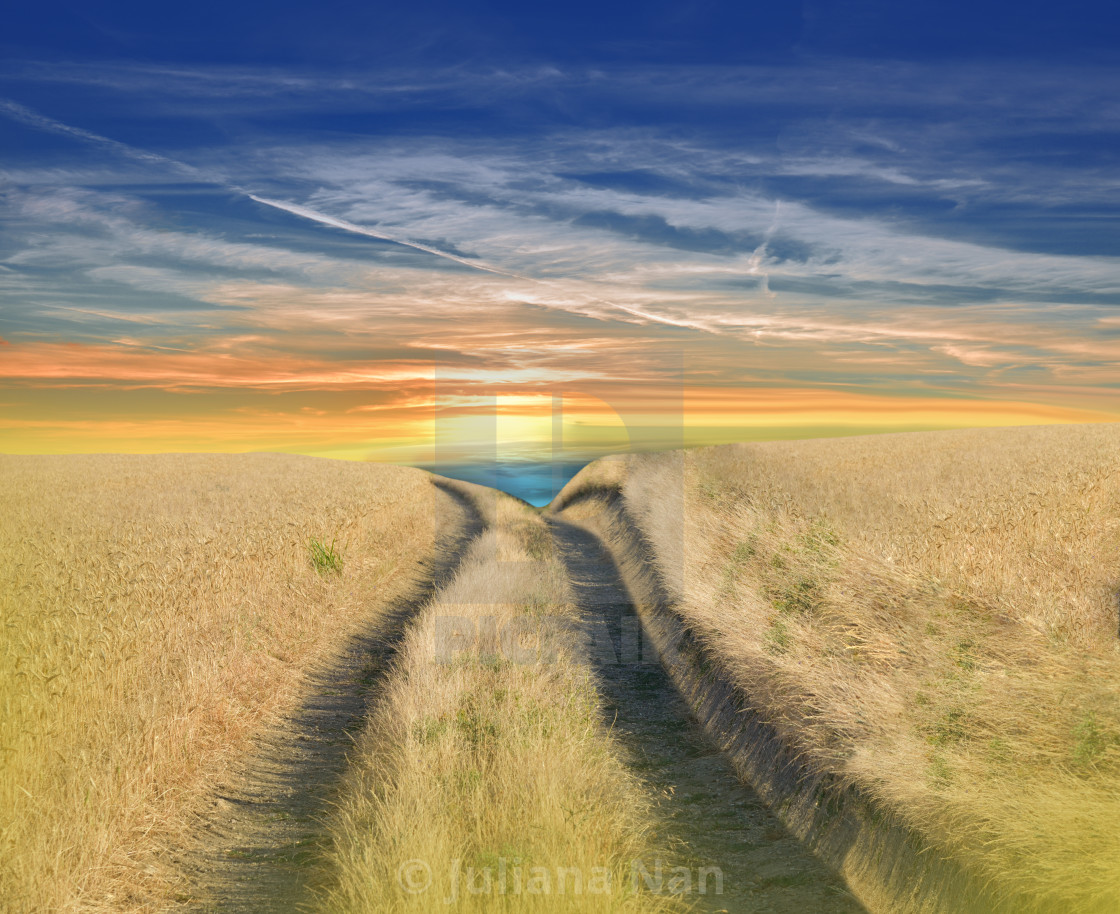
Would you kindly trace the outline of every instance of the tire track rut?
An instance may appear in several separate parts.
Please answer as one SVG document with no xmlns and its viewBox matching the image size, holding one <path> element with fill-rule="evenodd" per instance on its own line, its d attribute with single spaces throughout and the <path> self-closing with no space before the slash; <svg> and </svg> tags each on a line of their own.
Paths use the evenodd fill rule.
<svg viewBox="0 0 1120 914">
<path fill-rule="evenodd" d="M 691 867 L 718 866 L 723 874 L 722 893 L 690 894 L 698 912 L 733 912 L 737 914 L 860 914 L 865 911 L 840 879 L 783 827 L 756 792 L 738 778 L 729 760 L 711 743 L 661 664 L 642 651 L 641 627 L 636 611 L 609 551 L 594 533 L 557 518 L 550 518 L 553 534 L 585 619 L 597 678 L 612 731 L 628 751 L 630 768 L 647 784 L 651 793 L 660 797 L 660 843 L 668 849 L 665 862 Z"/>
<path fill-rule="evenodd" d="M 466 547 L 485 527 L 481 515 L 468 497 L 438 478 L 432 482 L 446 498 L 445 510 L 458 514 L 458 521 L 446 524 L 415 584 L 391 610 L 379 616 L 325 667 L 310 674 L 303 704 L 263 737 L 230 786 L 214 798 L 212 813 L 201 825 L 208 834 L 201 849 L 187 854 L 182 866 L 190 880 L 191 911 L 230 914 L 267 914 L 306 910 L 311 891 L 322 881 L 324 852 L 329 846 L 323 822 L 348 763 L 347 753 L 378 695 L 393 657 L 407 627 L 433 594 L 453 577 Z"/>
</svg>

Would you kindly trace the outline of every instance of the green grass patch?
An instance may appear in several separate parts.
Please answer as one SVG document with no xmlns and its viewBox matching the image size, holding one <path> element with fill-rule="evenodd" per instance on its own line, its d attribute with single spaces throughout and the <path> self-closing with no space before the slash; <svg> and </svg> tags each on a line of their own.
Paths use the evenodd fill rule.
<svg viewBox="0 0 1120 914">
<path fill-rule="evenodd" d="M 785 654 L 790 648 L 790 634 L 786 623 L 782 618 L 777 618 L 772 623 L 765 636 L 764 649 L 769 653 L 776 655 Z"/>
<path fill-rule="evenodd" d="M 972 724 L 966 711 L 959 707 L 952 707 L 944 710 L 933 724 L 925 729 L 925 735 L 928 742 L 935 746 L 945 746 L 962 742 L 970 736 Z"/>
<path fill-rule="evenodd" d="M 317 539 L 313 538 L 308 541 L 308 549 L 310 561 L 317 572 L 322 575 L 334 574 L 341 575 L 343 567 L 343 560 L 341 552 L 333 539 L 328 546 Z"/>
<path fill-rule="evenodd" d="M 938 753 L 934 753 L 930 758 L 929 767 L 929 776 L 933 786 L 936 788 L 943 788 L 948 786 L 952 783 L 953 777 L 952 769 L 946 759 Z"/>
<path fill-rule="evenodd" d="M 1107 734 L 1100 724 L 1095 714 L 1089 712 L 1078 722 L 1073 731 L 1074 741 L 1072 752 L 1074 762 L 1080 766 L 1088 766 L 1094 764 L 1105 752 L 1114 739 Z"/>
</svg>

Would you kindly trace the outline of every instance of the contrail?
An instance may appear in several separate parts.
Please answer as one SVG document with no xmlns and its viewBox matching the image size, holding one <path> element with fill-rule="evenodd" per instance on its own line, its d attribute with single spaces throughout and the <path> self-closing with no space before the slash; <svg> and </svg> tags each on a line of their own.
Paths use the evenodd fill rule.
<svg viewBox="0 0 1120 914">
<path fill-rule="evenodd" d="M 251 193 L 245 192 L 248 197 L 258 203 L 280 209 L 289 213 L 347 231 L 403 245 L 447 259 L 486 272 L 553 289 L 560 284 L 557 280 L 541 279 L 498 268 L 478 261 L 469 260 L 420 243 L 405 240 L 295 204 L 263 198 Z M 711 329 L 691 322 L 676 320 L 630 307 L 583 292 L 577 292 L 587 302 L 606 306 L 639 319 L 668 326 L 698 330 L 714 333 Z"/>
<path fill-rule="evenodd" d="M 465 259 L 426 245 L 398 238 L 295 204 L 263 198 L 251 193 L 246 193 L 249 198 L 261 204 L 277 208 L 295 215 L 348 231 L 403 245 L 447 259 L 486 272 L 553 289 L 560 284 L 555 280 L 541 279 L 501 269 L 481 262 Z M 581 296 L 588 302 L 607 306 L 642 320 L 674 327 L 703 330 L 712 334 L 711 329 L 693 323 L 679 321 L 626 306 L 580 291 Z"/>
<path fill-rule="evenodd" d="M 36 112 L 12 100 L 0 98 L 0 113 L 26 125 L 108 148 L 121 155 L 146 163 L 167 166 L 194 178 L 244 196 L 260 204 L 274 208 L 326 225 L 369 237 L 402 245 L 481 271 L 549 288 L 559 286 L 559 281 L 535 278 L 455 255 L 431 246 L 401 238 L 325 214 L 297 204 L 261 197 L 231 182 L 226 178 L 207 173 L 195 167 L 172 158 L 133 147 L 125 143 L 76 127 L 71 126 Z M 709 328 L 653 314 L 582 292 L 578 294 L 588 302 L 607 306 L 635 318 L 669 326 L 701 330 L 710 333 L 716 332 Z M 755 272 L 777 223 L 777 212 L 774 222 L 752 260 L 751 272 Z"/>
<path fill-rule="evenodd" d="M 427 245 L 403 239 L 343 220 L 296 204 L 264 198 L 248 192 L 247 197 L 258 203 L 285 211 L 298 216 L 347 231 L 402 245 L 456 262 L 485 272 L 525 281 L 536 282 L 540 281 L 476 261 L 460 257 Z"/>
<path fill-rule="evenodd" d="M 549 288 L 557 287 L 561 284 L 555 279 L 540 279 L 502 269 L 474 260 L 468 260 L 427 245 L 374 231 L 370 228 L 327 215 L 294 203 L 287 203 L 250 194 L 245 194 L 251 199 L 266 206 L 273 206 L 286 212 L 350 232 L 400 244 L 466 265 L 475 269 Z M 685 320 L 677 320 L 623 305 L 579 291 L 581 297 L 597 305 L 605 305 L 637 318 L 672 327 L 680 327 L 713 333 L 711 329 Z"/>
<path fill-rule="evenodd" d="M 230 191 L 244 195 L 261 204 L 286 211 L 295 215 L 351 232 L 399 244 L 486 272 L 522 280 L 528 278 L 505 270 L 457 256 L 430 246 L 385 234 L 291 203 L 260 197 L 222 178 L 207 174 L 192 166 L 166 156 L 145 151 L 81 128 L 71 126 L 36 112 L 10 99 L 0 99 L 0 113 L 29 126 L 49 132 L 63 135 L 108 148 L 121 155 L 142 162 L 167 166 L 197 179 L 201 179 Z"/>
<path fill-rule="evenodd" d="M 194 177 L 204 177 L 200 171 L 192 166 L 164 156 L 138 149 L 121 142 L 49 118 L 8 99 L 0 99 L 0 112 L 19 122 L 45 131 L 64 135 L 110 148 L 119 154 L 143 162 L 173 167 Z"/>
</svg>

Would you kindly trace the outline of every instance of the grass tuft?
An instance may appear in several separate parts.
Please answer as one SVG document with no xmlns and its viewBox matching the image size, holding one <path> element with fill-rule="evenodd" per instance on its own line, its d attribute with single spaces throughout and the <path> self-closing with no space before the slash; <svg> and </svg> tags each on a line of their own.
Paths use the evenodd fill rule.
<svg viewBox="0 0 1120 914">
<path fill-rule="evenodd" d="M 328 546 L 318 539 L 313 538 L 308 541 L 309 557 L 312 565 L 320 575 L 327 575 L 332 574 L 341 575 L 343 568 L 343 559 L 340 551 L 337 547 L 334 538 Z"/>
</svg>

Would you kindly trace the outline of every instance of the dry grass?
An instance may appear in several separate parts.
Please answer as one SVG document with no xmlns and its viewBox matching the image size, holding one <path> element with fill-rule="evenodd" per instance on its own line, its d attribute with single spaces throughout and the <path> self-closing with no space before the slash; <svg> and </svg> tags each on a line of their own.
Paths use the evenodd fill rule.
<svg viewBox="0 0 1120 914">
<path fill-rule="evenodd" d="M 143 910 L 159 908 L 176 890 L 176 874 L 160 861 L 162 848 L 184 845 L 192 808 L 262 727 L 297 700 L 304 673 L 384 604 L 434 544 L 435 492 L 426 475 L 416 470 L 274 455 L 212 456 L 0 457 L 0 619 L 5 627 L 0 658 L 0 905 L 7 911 Z M 345 563 L 338 573 L 316 574 L 308 544 L 335 542 Z"/>
<path fill-rule="evenodd" d="M 501 911 L 656 911 L 681 909 L 670 895 L 630 893 L 630 860 L 651 855 L 646 844 L 652 812 L 600 720 L 601 708 L 584 648 L 571 629 L 576 617 L 562 565 L 553 557 L 550 535 L 539 515 L 503 495 L 488 500 L 489 528 L 471 548 L 456 578 L 435 599 L 407 635 L 385 694 L 363 736 L 333 828 L 337 887 L 322 901 L 323 910 L 348 914 L 412 910 Z M 407 892 L 404 886 L 422 887 L 430 876 L 427 891 Z"/>
<path fill-rule="evenodd" d="M 1117 595 L 1120 590 L 1120 427 L 1088 426 L 933 433 L 744 445 L 603 462 L 575 480 L 563 498 L 594 488 L 621 488 L 628 509 L 657 555 L 658 570 L 684 618 L 763 715 L 808 763 L 858 787 L 1002 894 L 1024 893 L 1043 910 L 1113 912 L 1120 909 L 1120 656 L 1117 637 Z"/>
<path fill-rule="evenodd" d="M 783 442 L 706 450 L 697 465 L 711 485 L 780 503 L 805 516 L 826 515 L 855 549 L 967 592 L 973 599 L 995 605 L 1047 636 L 1083 646 L 1115 644 L 1118 627 L 1117 591 L 1120 583 L 1120 430 L 1115 424 L 1011 429 L 990 429 L 864 437 L 821 442 Z"/>
</svg>

